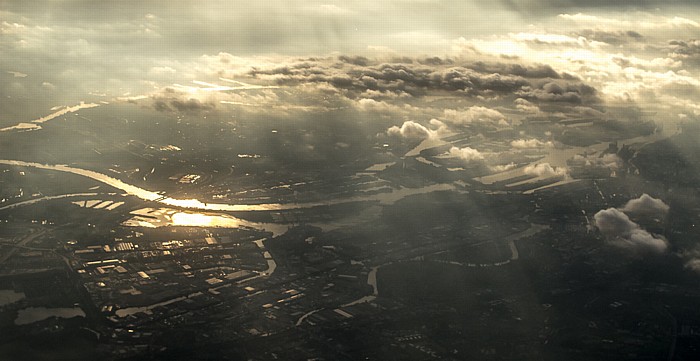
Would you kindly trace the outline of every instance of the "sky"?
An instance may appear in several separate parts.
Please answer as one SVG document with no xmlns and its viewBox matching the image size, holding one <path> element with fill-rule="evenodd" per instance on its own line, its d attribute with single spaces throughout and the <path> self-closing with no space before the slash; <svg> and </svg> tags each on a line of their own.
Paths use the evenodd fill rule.
<svg viewBox="0 0 700 361">
<path fill-rule="evenodd" d="M 122 101 L 139 97 L 151 99 L 154 107 L 168 112 L 221 108 L 221 104 L 246 106 L 273 104 L 290 109 L 318 111 L 319 107 L 355 107 L 400 112 L 415 104 L 420 97 L 443 95 L 450 90 L 465 93 L 459 104 L 462 108 L 487 101 L 528 112 L 561 111 L 556 104 L 573 104 L 582 112 L 620 104 L 652 105 L 673 111 L 672 116 L 693 117 L 700 114 L 700 107 L 694 104 L 700 84 L 697 77 L 700 57 L 700 13 L 695 1 L 622 0 L 618 1 L 540 0 L 476 2 L 459 0 L 309 1 L 109 1 L 65 0 L 31 1 L 0 0 L 0 123 L 30 120 L 46 114 L 49 107 L 88 101 Z M 294 87 L 294 90 L 250 92 L 219 88 L 223 91 L 198 89 L 239 84 L 222 81 L 222 77 L 256 85 Z M 450 122 L 448 114 L 437 118 L 431 108 L 416 121 L 427 127 L 430 119 Z M 469 87 L 448 83 L 445 78 L 469 78 Z"/>
</svg>

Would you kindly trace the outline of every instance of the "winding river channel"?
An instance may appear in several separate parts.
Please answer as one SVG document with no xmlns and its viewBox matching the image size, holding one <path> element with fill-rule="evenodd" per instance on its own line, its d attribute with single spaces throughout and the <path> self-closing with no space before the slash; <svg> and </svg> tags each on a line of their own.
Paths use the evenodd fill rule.
<svg viewBox="0 0 700 361">
<path fill-rule="evenodd" d="M 128 184 L 120 180 L 95 171 L 72 167 L 65 165 L 52 165 L 14 160 L 0 160 L 0 164 L 22 167 L 27 167 L 64 172 L 78 175 L 93 179 L 120 190 L 127 194 L 147 201 L 156 202 L 166 206 L 197 210 L 233 212 L 238 211 L 259 211 L 286 210 L 338 204 L 362 201 L 378 201 L 382 204 L 391 204 L 410 195 L 426 193 L 441 190 L 451 190 L 455 187 L 450 184 L 439 184 L 418 188 L 403 188 L 387 193 L 360 195 L 352 197 L 334 199 L 322 202 L 294 203 L 288 203 L 282 204 L 278 203 L 260 204 L 251 205 L 241 204 L 208 203 L 195 199 L 177 199 L 164 196 L 159 193 Z"/>
</svg>

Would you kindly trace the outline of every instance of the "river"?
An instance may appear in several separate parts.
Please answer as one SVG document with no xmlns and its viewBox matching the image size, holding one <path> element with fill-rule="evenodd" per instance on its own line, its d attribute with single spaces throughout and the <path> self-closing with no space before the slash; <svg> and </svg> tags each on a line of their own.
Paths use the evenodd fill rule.
<svg viewBox="0 0 700 361">
<path fill-rule="evenodd" d="M 0 164 L 21 167 L 26 167 L 64 172 L 87 177 L 118 189 L 128 194 L 147 201 L 157 202 L 163 205 L 181 208 L 211 211 L 257 211 L 288 210 L 363 201 L 378 201 L 382 204 L 391 204 L 405 197 L 416 194 L 427 193 L 440 190 L 453 190 L 454 186 L 450 184 L 437 184 L 419 188 L 402 188 L 385 193 L 361 195 L 345 198 L 332 199 L 324 202 L 292 203 L 279 204 L 281 203 L 257 204 L 253 205 L 239 204 L 209 203 L 194 199 L 177 199 L 164 196 L 159 193 L 128 184 L 120 180 L 95 171 L 72 167 L 65 165 L 52 165 L 14 160 L 0 160 Z"/>
</svg>

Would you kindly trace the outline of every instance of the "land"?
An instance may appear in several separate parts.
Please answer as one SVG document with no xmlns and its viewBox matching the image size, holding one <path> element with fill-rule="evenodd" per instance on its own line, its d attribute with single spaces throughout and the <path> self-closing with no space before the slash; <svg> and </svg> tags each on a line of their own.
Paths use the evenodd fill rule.
<svg viewBox="0 0 700 361">
<path fill-rule="evenodd" d="M 700 130 L 686 125 L 680 133 L 664 137 L 645 120 L 634 123 L 591 121 L 585 138 L 560 119 L 531 119 L 509 133 L 485 131 L 484 151 L 506 149 L 523 129 L 532 134 L 554 128 L 559 150 L 526 150 L 501 160 L 521 168 L 559 152 L 568 155 L 561 163 L 572 169 L 571 179 L 495 172 L 482 165 L 467 166 L 443 155 L 450 147 L 473 144 L 472 131 L 456 134 L 409 157 L 404 154 L 420 145 L 393 142 L 359 135 L 384 131 L 387 123 L 364 124 L 342 111 L 325 115 L 327 122 L 307 118 L 295 124 L 255 124 L 212 116 L 205 123 L 122 104 L 72 112 L 44 125 L 41 131 L 1 135 L 0 153 L 4 159 L 86 169 L 173 199 L 198 199 L 203 204 L 257 205 L 267 209 L 227 212 L 164 204 L 162 199 L 144 199 L 95 179 L 59 170 L 0 164 L 0 289 L 18 296 L 0 306 L 0 345 L 0 359 L 140 360 L 277 359 L 378 360 L 473 359 L 496 360 L 690 360 L 700 346 L 699 276 L 679 262 L 679 255 L 691 251 L 699 234 L 697 137 Z M 668 240 L 675 252 L 636 255 L 615 247 L 591 223 L 596 212 L 623 204 L 647 192 L 667 201 L 671 213 L 663 219 L 635 219 L 639 224 Z M 614 171 L 591 167 L 573 156 L 600 157 L 613 151 L 624 163 Z M 29 323 L 17 322 L 19 313 L 42 308 L 55 311 L 48 318 L 37 314 Z M 307 134 L 315 135 L 313 156 L 293 141 Z"/>
</svg>

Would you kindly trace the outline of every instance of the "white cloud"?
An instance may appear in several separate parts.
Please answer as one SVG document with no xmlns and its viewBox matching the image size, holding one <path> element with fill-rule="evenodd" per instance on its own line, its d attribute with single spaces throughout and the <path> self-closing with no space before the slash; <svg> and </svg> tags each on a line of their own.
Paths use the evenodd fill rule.
<svg viewBox="0 0 700 361">
<path fill-rule="evenodd" d="M 601 47 L 607 45 L 606 43 L 590 40 L 582 36 L 575 38 L 567 35 L 548 33 L 525 33 L 521 32 L 516 34 L 508 34 L 513 39 L 519 41 L 553 45 L 576 45 L 584 47 Z"/>
<path fill-rule="evenodd" d="M 615 246 L 635 251 L 650 251 L 660 253 L 666 251 L 668 244 L 666 240 L 659 236 L 656 236 L 643 229 L 636 223 L 630 220 L 626 214 L 615 208 L 604 209 L 594 215 L 595 225 L 608 239 L 609 243 Z"/>
<path fill-rule="evenodd" d="M 518 166 L 516 164 L 511 162 L 511 163 L 506 164 L 502 165 L 489 166 L 489 168 L 492 172 L 497 173 L 503 172 L 506 171 L 513 169 Z"/>
<path fill-rule="evenodd" d="M 554 167 L 547 163 L 540 163 L 533 165 L 529 165 L 525 167 L 524 172 L 529 175 L 540 177 L 565 177 L 568 175 L 568 171 L 566 167 Z"/>
<path fill-rule="evenodd" d="M 447 122 L 458 125 L 467 124 L 475 122 L 498 122 L 505 121 L 505 117 L 503 114 L 496 110 L 481 106 L 473 106 L 463 110 L 448 109 L 444 110 L 444 117 Z"/>
<path fill-rule="evenodd" d="M 405 121 L 400 127 L 396 126 L 393 126 L 387 130 L 387 135 L 395 137 L 399 137 L 407 139 L 415 140 L 426 139 L 432 136 L 433 132 L 424 126 L 420 124 L 413 121 Z"/>
<path fill-rule="evenodd" d="M 470 147 L 460 148 L 456 147 L 452 147 L 449 151 L 450 156 L 460 159 L 468 163 L 484 161 L 485 158 L 483 154 L 479 151 Z"/>
<path fill-rule="evenodd" d="M 13 77 L 18 78 L 23 78 L 28 76 L 29 75 L 20 72 L 12 71 L 7 71 L 7 73 L 13 75 Z"/>
<path fill-rule="evenodd" d="M 518 149 L 532 149 L 548 147 L 552 147 L 555 145 L 550 141 L 544 142 L 534 138 L 532 139 L 520 139 L 511 141 L 511 147 Z"/>
<path fill-rule="evenodd" d="M 175 74 L 176 70 L 171 67 L 167 66 L 159 66 L 155 67 L 152 67 L 149 72 L 153 74 Z"/>
<path fill-rule="evenodd" d="M 637 199 L 633 199 L 627 202 L 622 211 L 633 214 L 654 216 L 661 217 L 665 216 L 668 212 L 670 208 L 666 203 L 659 199 L 654 198 L 645 193 Z"/>
<path fill-rule="evenodd" d="M 397 112 L 402 110 L 402 108 L 388 103 L 384 101 L 379 101 L 369 98 L 361 98 L 356 103 L 357 108 L 364 111 L 387 112 Z"/>
</svg>

